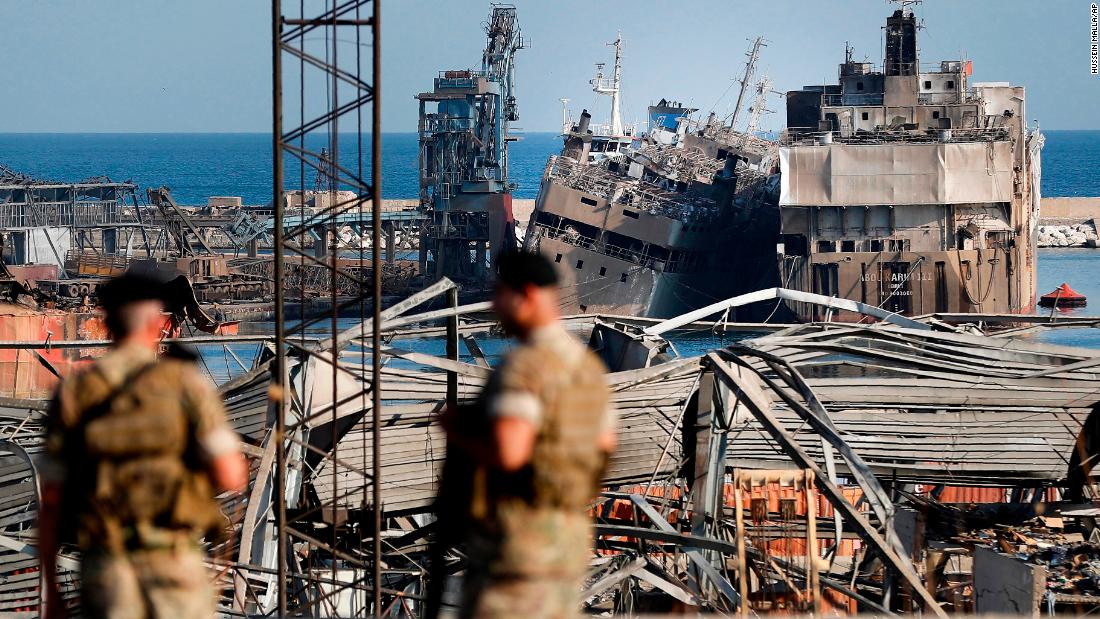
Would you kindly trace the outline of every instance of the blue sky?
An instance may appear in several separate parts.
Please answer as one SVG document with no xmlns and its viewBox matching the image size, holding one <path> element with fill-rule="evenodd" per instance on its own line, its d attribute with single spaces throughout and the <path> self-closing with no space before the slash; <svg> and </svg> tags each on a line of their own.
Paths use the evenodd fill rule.
<svg viewBox="0 0 1100 619">
<path fill-rule="evenodd" d="M 0 100 L 0 132 L 188 132 L 267 131 L 270 127 L 270 4 L 259 0 L 8 0 L 0 26 L 0 56 L 3 60 L 5 88 Z M 518 0 L 519 21 L 531 47 L 518 53 L 517 68 L 520 126 L 529 131 L 555 130 L 561 125 L 560 97 L 569 97 L 576 112 L 596 102 L 588 84 L 595 62 L 612 60 L 608 42 L 621 30 L 626 43 L 624 69 L 624 117 L 641 120 L 649 103 L 665 96 L 724 113 L 735 96 L 730 80 L 742 70 L 750 38 L 761 34 L 769 40 L 760 64 L 782 91 L 835 78 L 846 40 L 854 46 L 857 58 L 881 61 L 881 24 L 894 7 L 883 0 L 660 1 L 656 0 Z M 921 61 L 967 57 L 974 61 L 976 81 L 1009 81 L 1027 87 L 1028 116 L 1050 129 L 1100 129 L 1100 77 L 1089 75 L 1088 0 L 928 0 L 916 10 L 927 26 L 921 33 Z M 488 2 L 469 0 L 383 0 L 383 122 L 386 131 L 415 131 L 416 93 L 428 89 L 438 69 L 478 67 Z M 776 128 L 784 122 L 781 99 L 773 98 L 765 128 Z M 339 54 L 353 53 L 351 42 L 342 44 Z M 596 110 L 597 119 L 608 109 L 605 99 Z"/>
</svg>

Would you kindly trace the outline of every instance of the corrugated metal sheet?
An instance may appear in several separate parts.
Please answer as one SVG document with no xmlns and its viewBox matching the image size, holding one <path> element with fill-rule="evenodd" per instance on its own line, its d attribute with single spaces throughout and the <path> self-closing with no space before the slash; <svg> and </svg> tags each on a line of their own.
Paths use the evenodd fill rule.
<svg viewBox="0 0 1100 619">
<path fill-rule="evenodd" d="M 884 327 L 808 325 L 750 341 L 754 348 L 782 357 L 801 372 L 845 440 L 882 479 L 961 485 L 1026 485 L 1052 481 L 1065 476 L 1068 456 L 1083 422 L 1100 397 L 1100 374 L 1088 368 L 1038 377 L 1033 375 L 1098 355 L 1097 351 L 1015 340 Z M 750 418 L 730 436 L 728 457 L 732 466 L 776 469 L 790 464 L 756 420 Z M 822 462 L 821 437 L 778 397 L 773 413 L 815 459 Z M 776 377 L 773 371 L 757 359 L 750 364 L 766 377 Z M 779 391 L 800 402 L 801 396 L 782 384 Z"/>
<path fill-rule="evenodd" d="M 383 373 L 386 404 L 383 408 L 383 495 L 386 511 L 398 512 L 422 510 L 429 506 L 435 495 L 445 451 L 445 439 L 433 415 L 445 395 L 445 373 L 386 369 Z M 604 483 L 611 485 L 648 481 L 654 474 L 667 475 L 679 465 L 681 451 L 678 418 L 692 392 L 699 369 L 697 364 L 688 363 L 671 376 L 637 383 L 639 372 L 626 372 L 610 375 L 614 404 L 619 412 L 619 448 L 610 461 Z M 370 470 L 373 465 L 370 443 L 372 425 L 366 419 L 355 424 L 340 441 L 334 486 L 331 458 L 325 462 L 308 478 L 320 500 L 327 501 L 337 496 L 339 504 L 350 508 L 364 505 L 369 486 L 358 471 Z M 480 389 L 483 381 L 467 376 L 461 384 L 460 398 L 473 398 Z M 667 444 L 669 453 L 658 466 Z"/>
</svg>

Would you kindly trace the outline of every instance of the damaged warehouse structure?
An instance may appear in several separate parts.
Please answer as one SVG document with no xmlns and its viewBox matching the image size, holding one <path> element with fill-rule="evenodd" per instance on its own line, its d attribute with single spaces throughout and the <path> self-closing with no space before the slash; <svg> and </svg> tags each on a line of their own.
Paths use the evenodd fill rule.
<svg viewBox="0 0 1100 619">
<path fill-rule="evenodd" d="M 605 490 L 592 507 L 598 543 L 584 597 L 588 612 L 662 612 L 682 608 L 731 612 L 934 613 L 1003 610 L 1003 604 L 1073 607 L 1100 603 L 1081 566 L 1060 565 L 1057 557 L 1095 554 L 1096 507 L 1059 500 L 1079 432 L 1100 395 L 1100 352 L 1033 341 L 1019 332 L 1096 327 L 1100 319 L 1034 324 L 999 336 L 945 315 L 870 324 L 752 325 L 580 315 L 565 320 L 609 364 L 614 403 L 621 415 L 620 444 L 604 478 Z M 420 617 L 432 531 L 448 523 L 431 516 L 446 444 L 435 418 L 449 398 L 462 402 L 475 396 L 505 345 L 485 303 L 458 306 L 454 283 L 442 281 L 381 313 L 381 389 L 386 398 L 376 416 L 370 397 L 372 319 L 346 327 L 334 337 L 302 337 L 287 352 L 288 405 L 282 442 L 269 403 L 269 376 L 275 350 L 262 340 L 253 366 L 221 386 L 232 424 L 245 442 L 253 479 L 244 496 L 225 499 L 229 535 L 211 549 L 224 613 L 275 612 L 281 582 L 286 589 L 289 614 Z M 42 448 L 44 405 L 40 401 L 7 399 L 0 413 L 3 476 L 0 480 L 0 607 L 9 611 L 37 608 L 33 458 Z M 737 342 L 686 357 L 674 351 L 692 346 L 687 329 L 712 329 Z M 376 478 L 382 498 L 381 555 L 372 554 L 371 496 Z M 448 601 L 460 590 L 464 557 L 448 554 Z M 1037 586 L 993 593 L 987 579 L 1013 577 Z M 372 607 L 374 562 L 382 566 L 383 609 Z M 276 542 L 283 534 L 289 539 L 285 581 L 280 581 Z M 416 307 L 446 295 L 449 304 L 413 314 Z M 798 294 L 801 301 L 835 305 L 838 300 Z M 282 450 L 287 476 L 276 477 L 275 457 Z M 286 522 L 277 519 L 279 493 L 285 495 Z M 78 558 L 67 553 L 61 567 L 73 568 Z M 68 574 L 70 596 L 76 592 L 75 574 Z M 976 317 L 994 326 L 1003 316 Z M 382 449 L 370 446 L 377 429 Z"/>
</svg>

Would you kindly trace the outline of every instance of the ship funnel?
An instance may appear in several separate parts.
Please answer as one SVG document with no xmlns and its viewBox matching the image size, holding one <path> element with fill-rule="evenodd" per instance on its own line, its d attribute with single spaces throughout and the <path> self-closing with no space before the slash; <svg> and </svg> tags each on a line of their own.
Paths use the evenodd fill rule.
<svg viewBox="0 0 1100 619">
<path fill-rule="evenodd" d="M 590 123 L 592 116 L 585 108 L 581 114 L 575 131 L 580 134 L 584 134 L 588 133 Z"/>
</svg>

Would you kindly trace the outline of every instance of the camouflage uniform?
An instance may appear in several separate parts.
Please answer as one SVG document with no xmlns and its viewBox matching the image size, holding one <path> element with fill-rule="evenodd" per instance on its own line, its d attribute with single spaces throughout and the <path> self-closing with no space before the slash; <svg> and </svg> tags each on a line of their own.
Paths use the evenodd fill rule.
<svg viewBox="0 0 1100 619">
<path fill-rule="evenodd" d="M 225 524 L 214 500 L 214 489 L 204 469 L 211 459 L 239 450 L 237 435 L 229 428 L 221 398 L 191 360 L 156 356 L 147 349 L 131 346 L 111 350 L 92 366 L 61 382 L 51 406 L 43 476 L 64 488 L 60 527 L 62 540 L 76 543 L 82 551 L 82 607 L 92 617 L 213 617 L 216 600 L 198 539 Z"/>
<path fill-rule="evenodd" d="M 557 324 L 534 331 L 525 343 L 511 351 L 489 381 L 482 396 L 483 409 L 489 417 L 506 415 L 530 420 L 538 429 L 531 463 L 515 473 L 496 471 L 480 472 L 474 480 L 471 507 L 472 532 L 468 550 L 470 559 L 462 611 L 462 617 L 522 617 L 529 619 L 566 617 L 578 614 L 580 589 L 592 551 L 592 523 L 585 510 L 597 491 L 607 456 L 597 447 L 597 437 L 614 426 L 603 362 Z"/>
</svg>

